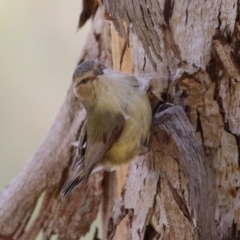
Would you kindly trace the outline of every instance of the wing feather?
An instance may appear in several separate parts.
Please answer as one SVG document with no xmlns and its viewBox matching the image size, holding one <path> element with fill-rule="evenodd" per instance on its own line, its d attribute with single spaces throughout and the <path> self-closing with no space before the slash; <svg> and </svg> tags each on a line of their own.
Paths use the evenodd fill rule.
<svg viewBox="0 0 240 240">
<path fill-rule="evenodd" d="M 115 115 L 111 116 L 108 126 L 103 129 L 99 129 L 99 131 L 96 131 L 95 136 L 90 140 L 88 140 L 85 155 L 85 157 L 79 155 L 82 155 L 82 145 L 84 144 L 84 140 L 79 140 L 79 144 L 77 153 L 79 157 L 73 164 L 74 170 L 73 168 L 72 176 L 64 185 L 61 191 L 62 197 L 67 198 L 78 185 L 81 181 L 85 180 L 87 181 L 91 173 L 95 167 L 97 165 L 104 155 L 113 145 L 119 138 L 124 128 L 125 122 L 125 118 L 120 113 Z M 81 138 L 81 133 L 80 136 Z"/>
<path fill-rule="evenodd" d="M 124 129 L 125 119 L 121 114 L 117 114 L 114 118 L 114 121 L 111 121 L 107 129 L 99 134 L 97 132 L 96 135 L 93 141 L 89 141 L 87 146 L 85 158 L 85 168 L 87 172 L 88 177 L 89 176 L 91 172 L 104 155 L 113 145 L 119 138 L 120 137 L 123 130 Z"/>
</svg>

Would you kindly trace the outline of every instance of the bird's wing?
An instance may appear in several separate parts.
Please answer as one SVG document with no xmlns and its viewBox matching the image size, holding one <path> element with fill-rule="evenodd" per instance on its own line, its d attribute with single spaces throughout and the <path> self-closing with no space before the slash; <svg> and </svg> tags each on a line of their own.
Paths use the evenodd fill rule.
<svg viewBox="0 0 240 240">
<path fill-rule="evenodd" d="M 113 145 L 119 138 L 124 128 L 125 118 L 120 114 L 114 114 L 116 115 L 111 114 L 110 116 L 109 123 L 104 129 L 100 129 L 97 131 L 93 140 L 87 142 L 87 146 L 86 150 L 85 157 L 82 157 L 79 161 L 75 163 L 75 167 L 72 173 L 70 178 L 64 185 L 61 191 L 62 198 L 67 198 L 71 193 L 83 180 L 87 180 L 94 168 L 104 155 Z"/>
<path fill-rule="evenodd" d="M 85 165 L 86 181 L 96 165 L 101 159 L 103 156 L 113 145 L 119 138 L 120 137 L 123 130 L 124 129 L 125 119 L 123 115 L 119 113 L 120 114 L 115 114 L 114 117 L 112 116 L 110 121 L 106 129 L 104 130 L 98 131 L 93 139 L 94 140 L 88 141 L 85 158 Z"/>
</svg>

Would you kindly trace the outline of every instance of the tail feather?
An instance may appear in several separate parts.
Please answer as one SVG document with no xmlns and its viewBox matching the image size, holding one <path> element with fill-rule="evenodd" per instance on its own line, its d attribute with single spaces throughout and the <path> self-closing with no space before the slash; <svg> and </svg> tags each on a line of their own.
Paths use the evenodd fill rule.
<svg viewBox="0 0 240 240">
<path fill-rule="evenodd" d="M 68 198 L 70 195 L 80 183 L 84 180 L 85 184 L 86 184 L 91 173 L 94 167 L 93 165 L 92 167 L 86 169 L 82 163 L 83 162 L 77 162 L 75 168 L 76 166 L 76 172 L 64 185 L 61 190 L 61 194 L 62 198 Z"/>
<path fill-rule="evenodd" d="M 66 182 L 61 190 L 61 196 L 64 198 L 68 198 L 70 195 L 74 190 L 81 182 L 84 178 L 84 177 L 77 176 L 77 178 L 75 175 L 74 177 L 70 179 Z"/>
</svg>

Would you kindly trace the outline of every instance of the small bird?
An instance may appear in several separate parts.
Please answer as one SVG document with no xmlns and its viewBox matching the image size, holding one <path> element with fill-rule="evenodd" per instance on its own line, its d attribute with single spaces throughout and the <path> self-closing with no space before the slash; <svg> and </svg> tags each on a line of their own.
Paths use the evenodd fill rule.
<svg viewBox="0 0 240 240">
<path fill-rule="evenodd" d="M 134 157 L 146 151 L 146 145 L 152 120 L 152 113 L 150 103 L 145 88 L 147 86 L 140 82 L 135 76 L 116 72 L 93 60 L 89 60 L 80 64 L 76 69 L 73 75 L 74 89 L 75 95 L 79 98 L 86 110 L 86 121 L 83 125 L 78 144 L 77 153 L 72 165 L 72 171 L 71 176 L 62 188 L 61 193 L 63 198 L 67 198 L 82 180 L 87 181 L 91 172 L 99 168 L 106 170 L 111 170 L 122 164 L 129 162 Z M 84 144 L 86 148 L 84 151 Z"/>
</svg>

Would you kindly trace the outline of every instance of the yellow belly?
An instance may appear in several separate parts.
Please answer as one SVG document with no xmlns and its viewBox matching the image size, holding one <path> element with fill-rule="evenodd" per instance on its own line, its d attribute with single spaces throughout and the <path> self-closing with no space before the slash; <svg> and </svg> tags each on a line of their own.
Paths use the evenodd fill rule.
<svg viewBox="0 0 240 240">
<path fill-rule="evenodd" d="M 151 110 L 149 102 L 145 100 L 144 102 L 141 97 L 141 102 L 138 102 L 138 107 L 133 105 L 131 111 L 129 111 L 132 115 L 127 116 L 124 129 L 119 139 L 113 146 L 104 156 L 99 164 L 106 166 L 107 168 L 111 166 L 123 164 L 130 161 L 137 153 L 139 149 L 144 142 L 148 136 L 149 131 L 151 124 L 152 119 L 151 116 Z M 141 107 L 139 109 L 139 103 Z"/>
</svg>

